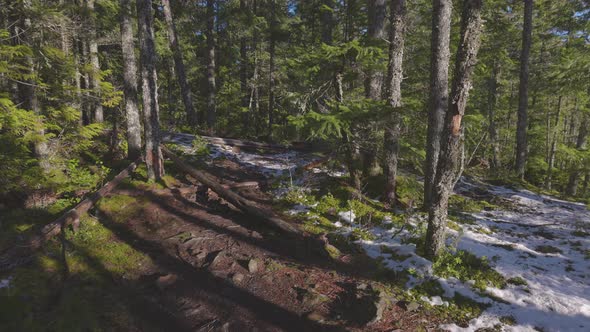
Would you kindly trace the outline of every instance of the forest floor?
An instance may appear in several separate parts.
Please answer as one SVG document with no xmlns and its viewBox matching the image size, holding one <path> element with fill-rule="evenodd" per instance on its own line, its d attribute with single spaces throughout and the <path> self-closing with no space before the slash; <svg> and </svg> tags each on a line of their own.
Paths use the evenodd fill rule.
<svg viewBox="0 0 590 332">
<path fill-rule="evenodd" d="M 290 151 L 271 154 L 243 151 L 228 146 L 195 144 L 193 136 L 178 134 L 167 137 L 186 158 L 215 174 L 226 185 L 256 181 L 260 186 L 234 189 L 255 202 L 281 210 L 313 237 L 323 239 L 326 248 L 316 248 L 315 243 L 293 239 L 240 212 L 189 177 L 176 172 L 172 164 L 166 164 L 169 174 L 162 183 L 147 184 L 143 167 L 94 207 L 90 214 L 83 217 L 80 230 L 50 242 L 34 263 L 0 275 L 0 329 L 9 331 L 32 330 L 205 331 L 290 331 L 355 330 L 370 331 L 491 330 L 586 331 L 590 326 L 590 213 L 585 206 L 522 190 L 487 184 L 471 179 L 462 180 L 452 201 L 449 244 L 458 250 L 454 255 L 447 254 L 435 266 L 420 256 L 416 249 L 424 235 L 425 219 L 422 213 L 390 214 L 376 199 L 351 200 L 342 180 L 344 173 L 337 165 L 318 166 L 307 171 L 300 167 L 320 158 L 315 154 Z M 3 215 L 1 229 L 26 230 L 31 222 L 53 217 L 28 210 Z M 417 187 L 407 176 L 405 188 Z"/>
</svg>

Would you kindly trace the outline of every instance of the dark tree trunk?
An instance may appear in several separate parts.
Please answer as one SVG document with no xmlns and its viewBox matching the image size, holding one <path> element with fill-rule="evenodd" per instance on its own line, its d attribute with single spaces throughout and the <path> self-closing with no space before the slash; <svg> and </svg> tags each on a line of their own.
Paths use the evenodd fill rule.
<svg viewBox="0 0 590 332">
<path fill-rule="evenodd" d="M 405 15 L 406 15 L 405 0 L 391 0 L 391 12 L 390 19 L 391 23 L 389 39 L 389 59 L 385 84 L 385 93 L 384 97 L 391 108 L 389 117 L 386 122 L 384 142 L 384 161 L 386 180 L 384 202 L 390 206 L 394 206 L 396 195 L 396 180 L 399 149 L 399 140 L 401 129 L 401 85 L 403 77 L 403 72 L 402 67 L 404 47 Z"/>
<path fill-rule="evenodd" d="M 176 29 L 169 0 L 162 0 L 163 10 L 168 32 L 168 37 L 171 50 L 172 50 L 175 66 L 178 82 L 189 125 L 196 126 L 197 122 L 197 117 L 192 98 L 192 93 L 187 78 L 182 53 L 182 49 L 178 41 Z"/>
<path fill-rule="evenodd" d="M 101 72 L 98 53 L 97 32 L 95 6 L 95 0 L 86 0 L 86 4 L 90 17 L 89 21 L 90 27 L 90 32 L 88 38 L 88 42 L 90 62 L 91 66 L 92 66 L 91 85 L 94 95 L 96 99 L 93 104 L 93 121 L 96 123 L 102 123 L 104 120 L 104 114 L 101 95 L 101 88 L 100 86 L 101 80 L 100 76 Z"/>
<path fill-rule="evenodd" d="M 137 0 L 138 26 L 138 30 L 140 45 L 141 71 L 144 121 L 145 151 L 145 157 L 148 179 L 153 180 L 160 180 L 164 173 L 163 157 L 160 147 L 159 108 L 158 102 L 157 91 L 156 54 L 154 39 L 152 7 L 152 0 Z"/>
<path fill-rule="evenodd" d="M 132 21 L 133 11 L 131 7 L 131 0 L 120 0 L 120 16 L 121 44 L 123 60 L 123 77 L 127 132 L 128 158 L 135 161 L 141 154 L 141 125 L 137 97 L 138 93 L 137 74 L 137 67 L 135 55 L 135 46 L 134 42 Z"/>
<path fill-rule="evenodd" d="M 429 212 L 425 253 L 428 258 L 435 259 L 445 245 L 445 234 L 447 219 L 448 200 L 456 180 L 461 161 L 462 142 L 461 138 L 462 126 L 462 119 L 465 113 L 473 73 L 480 44 L 480 37 L 482 29 L 481 9 L 483 0 L 465 0 L 463 4 L 460 44 L 457 52 L 454 76 L 448 111 L 445 116 L 441 141 L 441 149 L 438 162 L 436 175 Z"/>
<path fill-rule="evenodd" d="M 37 83 L 34 78 L 36 76 L 35 61 L 32 55 L 26 55 L 26 61 L 29 73 L 32 78 L 28 79 L 25 83 L 19 83 L 18 88 L 23 96 L 23 100 L 25 108 L 31 110 L 35 115 L 40 116 L 41 114 L 41 107 L 39 103 L 37 92 Z M 51 167 L 48 160 L 49 150 L 47 143 L 45 140 L 45 134 L 43 126 L 40 127 L 42 128 L 37 131 L 38 138 L 34 144 L 34 156 L 39 160 L 39 165 L 44 172 L 47 172 Z M 33 44 L 33 39 L 31 36 L 33 33 L 33 28 L 31 20 L 28 14 L 31 9 L 31 0 L 25 0 L 23 4 L 28 15 L 23 19 L 22 26 L 25 29 L 21 31 L 17 27 L 17 34 L 21 35 L 20 40 L 32 49 L 36 48 Z"/>
<path fill-rule="evenodd" d="M 275 31 L 277 23 L 276 18 L 275 0 L 271 0 L 271 13 L 270 22 L 269 45 L 269 90 L 268 113 L 268 135 L 269 139 L 272 139 L 272 127 L 274 123 L 274 114 L 275 100 L 274 89 L 275 81 L 274 77 L 275 65 Z"/>
<path fill-rule="evenodd" d="M 518 176 L 524 178 L 528 147 L 527 144 L 527 119 L 528 97 L 529 65 L 530 50 L 531 46 L 532 20 L 533 0 L 524 0 L 524 23 L 522 37 L 522 47 L 520 59 L 520 73 L 519 94 L 518 115 L 517 128 L 516 157 L 515 168 Z"/>
<path fill-rule="evenodd" d="M 334 0 L 323 0 L 322 3 L 325 8 L 320 9 L 321 33 L 321 41 L 326 44 L 331 45 L 333 40 L 332 34 L 333 32 L 333 20 Z"/>
<path fill-rule="evenodd" d="M 587 137 L 589 132 L 589 115 L 585 114 L 584 113 L 582 122 L 580 126 L 576 141 L 576 150 L 584 150 L 586 146 Z M 578 167 L 574 167 L 569 177 L 568 184 L 566 190 L 566 194 L 570 196 L 576 196 L 578 191 L 578 184 L 583 170 Z M 587 188 L 587 182 L 583 185 Z M 586 180 L 588 180 L 588 176 L 586 176 Z M 584 192 L 587 190 L 584 188 Z"/>
<path fill-rule="evenodd" d="M 448 105 L 448 70 L 450 58 L 450 36 L 452 5 L 452 0 L 433 0 L 433 17 L 432 21 L 431 56 L 430 99 L 430 109 L 428 115 L 428 125 L 426 149 L 426 157 L 424 171 L 425 176 L 424 181 L 424 209 L 427 211 L 431 203 L 431 199 L 440 150 L 441 135 L 442 131 L 444 116 L 447 111 Z"/>
<path fill-rule="evenodd" d="M 552 181 L 553 169 L 555 166 L 555 159 L 558 137 L 558 129 L 560 118 L 562 100 L 562 96 L 559 96 L 556 115 L 554 124 L 553 129 L 553 133 L 551 141 L 551 146 L 549 150 L 548 160 L 548 164 L 547 173 L 545 181 L 545 189 L 550 190 L 552 189 Z"/>
<path fill-rule="evenodd" d="M 487 103 L 488 111 L 488 126 L 489 140 L 491 152 L 491 167 L 494 171 L 501 167 L 501 163 L 499 158 L 500 152 L 500 144 L 498 140 L 498 135 L 496 123 L 495 118 L 495 111 L 497 102 L 498 84 L 498 79 L 500 67 L 498 61 L 495 61 L 492 70 L 492 74 L 489 83 L 489 91 Z"/>
<path fill-rule="evenodd" d="M 254 29 L 253 34 L 252 42 L 253 58 L 253 69 L 252 78 L 250 86 L 249 100 L 248 104 L 249 112 L 249 116 L 252 121 L 251 127 L 254 128 L 254 134 L 259 132 L 258 124 L 259 109 L 259 91 L 258 87 L 259 71 L 259 65 L 260 63 L 258 53 L 258 41 L 259 37 L 257 29 Z M 255 17 L 258 15 L 258 11 L 257 0 L 252 0 L 252 6 L 253 14 Z"/>
<path fill-rule="evenodd" d="M 92 119 L 92 103 L 90 100 L 89 92 L 87 92 L 91 90 L 91 78 L 88 72 L 84 70 L 82 73 L 82 80 L 84 92 L 82 96 L 82 122 L 86 125 L 90 124 Z M 82 67 L 88 65 L 89 59 L 88 42 L 83 39 L 80 46 L 81 48 L 82 59 L 83 59 Z"/>
<path fill-rule="evenodd" d="M 216 119 L 216 83 L 215 44 L 215 38 L 214 34 L 215 28 L 215 0 L 207 0 L 207 27 L 206 31 L 207 45 L 207 80 L 208 84 L 207 95 L 207 125 L 210 132 L 214 131 Z"/>
<path fill-rule="evenodd" d="M 368 46 L 379 47 L 383 45 L 383 40 L 385 36 L 386 0 L 367 0 L 368 18 L 367 36 L 366 45 Z M 373 144 L 367 144 L 364 148 L 362 153 L 363 169 L 363 174 L 368 177 L 378 175 L 380 171 L 378 155 L 378 146 L 377 142 L 379 129 L 378 124 L 372 123 L 359 130 L 360 134 L 360 138 L 366 142 L 373 142 Z M 366 71 L 366 77 L 364 83 L 366 97 L 375 100 L 379 100 L 384 92 L 384 73 L 374 68 L 369 67 Z M 347 12 L 350 22 L 354 14 L 350 9 Z"/>
<path fill-rule="evenodd" d="M 242 96 L 242 102 L 241 106 L 246 109 L 249 105 L 249 95 L 250 95 L 248 87 L 248 65 L 247 42 L 247 38 L 243 34 L 240 38 L 240 89 Z M 246 15 L 248 8 L 247 10 L 246 0 L 240 0 L 240 11 L 242 15 Z M 249 117 L 245 117 L 246 121 Z M 245 125 L 248 126 L 248 124 Z"/>
<path fill-rule="evenodd" d="M 368 10 L 368 23 L 367 38 L 368 36 L 367 45 L 370 46 L 376 46 L 382 44 L 381 40 L 384 36 L 384 29 L 386 14 L 386 0 L 368 0 L 367 6 Z M 367 76 L 365 82 L 365 91 L 366 97 L 376 100 L 380 98 L 383 73 L 372 69 L 367 70 Z"/>
</svg>

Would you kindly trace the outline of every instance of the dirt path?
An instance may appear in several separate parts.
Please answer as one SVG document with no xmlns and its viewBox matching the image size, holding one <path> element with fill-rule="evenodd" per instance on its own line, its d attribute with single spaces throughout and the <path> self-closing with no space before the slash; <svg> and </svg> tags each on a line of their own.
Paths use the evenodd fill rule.
<svg viewBox="0 0 590 332">
<path fill-rule="evenodd" d="M 186 189 L 193 184 L 186 180 L 176 188 L 155 190 L 134 188 L 119 188 L 110 195 L 142 197 L 141 210 L 128 216 L 122 223 L 118 215 L 105 211 L 97 211 L 100 222 L 112 231 L 119 241 L 123 241 L 152 259 L 154 265 L 144 268 L 134 288 L 142 290 L 142 296 L 159 305 L 175 321 L 176 329 L 211 331 L 298 331 L 365 330 L 372 331 L 413 330 L 419 326 L 433 328 L 439 324 L 408 308 L 392 296 L 380 293 L 376 286 L 377 275 L 369 267 L 371 263 L 362 259 L 356 259 L 360 254 L 345 255 L 341 261 L 322 256 L 300 239 L 287 239 L 230 207 L 211 192 L 207 192 L 196 186 L 194 192 Z M 263 183 L 264 177 L 251 171 L 244 170 L 234 161 L 222 160 L 210 168 L 228 182 L 257 181 Z M 258 188 L 241 189 L 243 195 L 263 203 L 269 200 L 268 195 Z"/>
</svg>

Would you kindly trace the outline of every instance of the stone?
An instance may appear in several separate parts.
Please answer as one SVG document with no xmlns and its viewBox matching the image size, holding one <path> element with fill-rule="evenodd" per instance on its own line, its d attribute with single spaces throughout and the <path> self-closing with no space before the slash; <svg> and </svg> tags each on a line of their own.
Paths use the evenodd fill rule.
<svg viewBox="0 0 590 332">
<path fill-rule="evenodd" d="M 240 273 L 235 273 L 232 277 L 232 281 L 236 284 L 238 284 L 242 282 L 244 278 L 244 275 Z"/>
<path fill-rule="evenodd" d="M 212 253 L 209 253 L 206 258 L 207 261 L 211 263 L 208 265 L 212 267 L 214 266 L 220 262 L 224 257 L 225 255 L 225 251 L 223 250 L 215 252 Z"/>
<path fill-rule="evenodd" d="M 411 312 L 419 309 L 420 305 L 418 302 L 412 301 L 406 305 L 406 310 Z"/>
<path fill-rule="evenodd" d="M 172 274 L 168 274 L 163 276 L 158 277 L 156 281 L 157 286 L 162 290 L 163 290 L 174 284 L 176 282 L 178 278 L 176 275 Z"/>
<path fill-rule="evenodd" d="M 374 317 L 371 321 L 370 323 L 375 323 L 379 322 L 383 318 L 383 314 L 394 300 L 391 296 L 384 292 L 380 292 L 379 296 L 376 302 L 375 301 L 376 312 Z"/>
<path fill-rule="evenodd" d="M 314 311 L 306 315 L 306 318 L 311 321 L 322 323 L 322 322 L 326 321 L 326 318 L 320 313 L 316 311 Z"/>
<path fill-rule="evenodd" d="M 250 273 L 257 273 L 259 269 L 258 262 L 256 259 L 250 259 L 248 263 L 248 269 Z"/>
</svg>

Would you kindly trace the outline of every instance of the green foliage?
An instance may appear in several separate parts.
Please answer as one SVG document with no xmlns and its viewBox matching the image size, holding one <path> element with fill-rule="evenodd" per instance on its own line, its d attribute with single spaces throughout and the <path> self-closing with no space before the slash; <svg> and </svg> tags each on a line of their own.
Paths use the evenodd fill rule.
<svg viewBox="0 0 590 332">
<path fill-rule="evenodd" d="M 444 277 L 454 277 L 465 282 L 471 280 L 475 281 L 474 287 L 483 291 L 489 286 L 500 288 L 505 287 L 506 281 L 500 274 L 491 267 L 486 257 L 480 258 L 466 251 L 459 250 L 454 253 L 450 251 L 446 251 L 437 258 L 433 265 L 434 273 L 439 276 Z"/>
<path fill-rule="evenodd" d="M 205 139 L 200 136 L 195 136 L 195 138 L 192 143 L 192 147 L 194 152 L 197 156 L 206 156 L 210 154 L 209 148 L 208 147 L 208 143 Z"/>
</svg>

